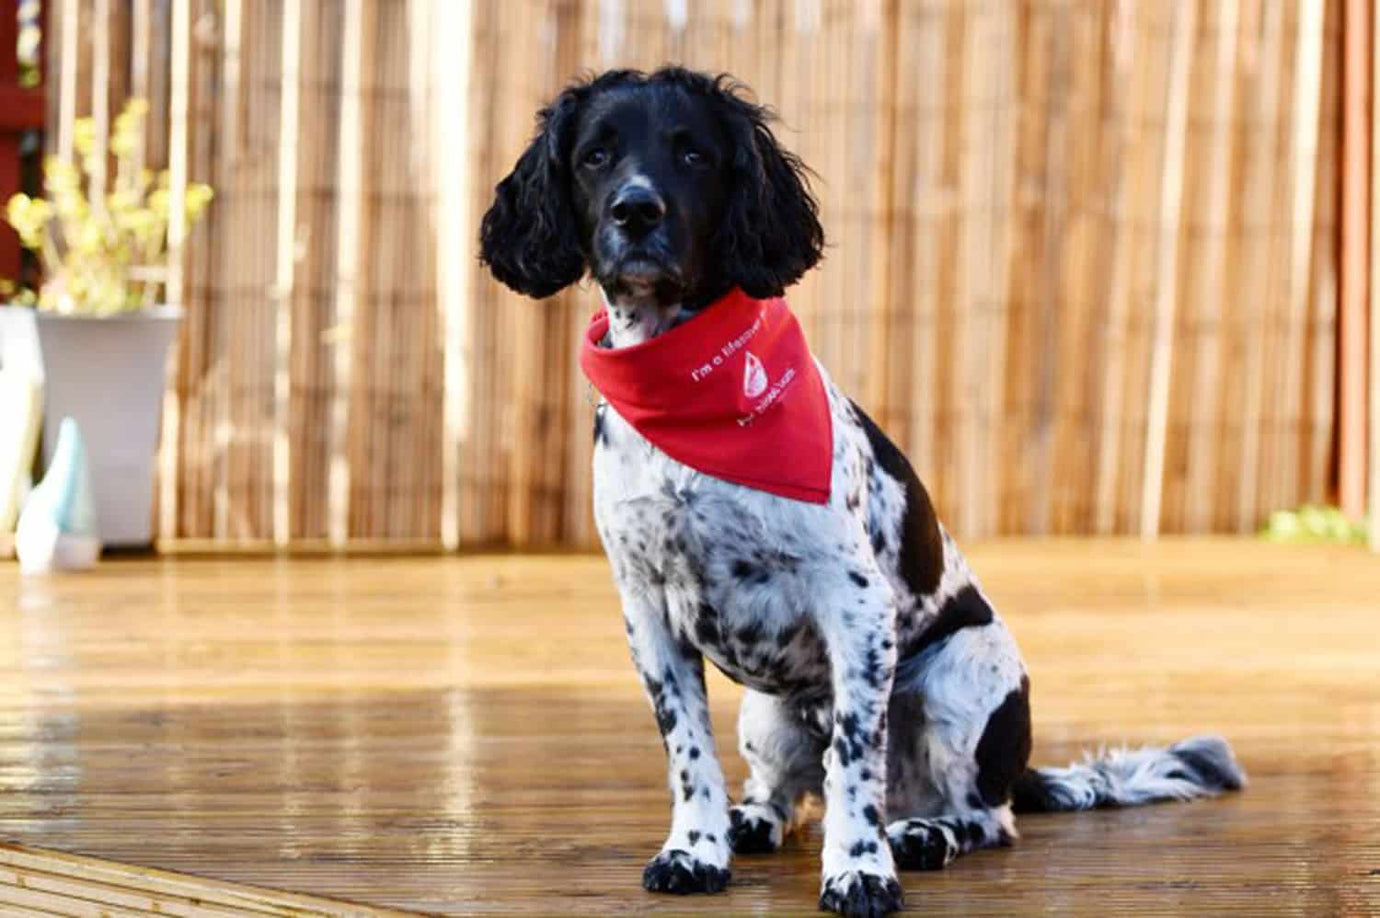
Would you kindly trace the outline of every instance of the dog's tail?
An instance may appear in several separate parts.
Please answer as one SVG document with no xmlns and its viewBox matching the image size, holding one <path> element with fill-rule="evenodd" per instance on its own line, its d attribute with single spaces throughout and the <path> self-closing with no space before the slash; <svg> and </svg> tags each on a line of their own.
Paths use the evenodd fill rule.
<svg viewBox="0 0 1380 918">
<path fill-rule="evenodd" d="M 1065 768 L 1027 769 L 1015 782 L 1013 808 L 1018 813 L 1085 810 L 1100 807 L 1123 807 L 1170 800 L 1191 800 L 1245 787 L 1246 777 L 1227 742 L 1219 736 L 1196 736 L 1166 748 L 1150 747 L 1117 750 L 1087 756 L 1084 761 Z"/>
</svg>

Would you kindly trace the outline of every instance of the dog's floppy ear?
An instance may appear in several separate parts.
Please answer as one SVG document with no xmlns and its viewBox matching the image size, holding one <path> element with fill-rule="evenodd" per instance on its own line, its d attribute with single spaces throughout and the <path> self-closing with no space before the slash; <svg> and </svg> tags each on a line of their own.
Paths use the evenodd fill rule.
<svg viewBox="0 0 1380 918">
<path fill-rule="evenodd" d="M 583 87 L 573 87 L 562 92 L 552 104 L 538 112 L 538 132 L 509 175 L 496 186 L 494 200 L 482 220 L 480 236 L 481 263 L 489 267 L 496 279 L 518 292 L 536 298 L 544 298 L 581 279 L 586 265 L 580 245 L 576 217 L 572 205 L 565 151 L 584 94 Z"/>
<path fill-rule="evenodd" d="M 771 112 L 739 96 L 737 84 L 721 76 L 714 86 L 726 114 L 734 143 L 729 206 L 714 249 L 729 280 L 754 298 L 778 296 L 821 259 L 824 242 L 823 231 L 818 219 L 818 206 L 809 188 L 809 170 L 798 157 L 781 147 L 770 128 Z"/>
</svg>

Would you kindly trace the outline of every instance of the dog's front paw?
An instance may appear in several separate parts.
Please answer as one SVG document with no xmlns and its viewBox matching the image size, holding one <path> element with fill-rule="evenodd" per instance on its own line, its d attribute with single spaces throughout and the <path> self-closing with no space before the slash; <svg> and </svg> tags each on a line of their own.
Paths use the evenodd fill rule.
<svg viewBox="0 0 1380 918">
<path fill-rule="evenodd" d="M 697 859 L 687 851 L 679 849 L 670 849 L 661 852 L 646 865 L 643 876 L 643 887 L 649 891 L 674 894 L 715 893 L 722 891 L 730 880 L 730 873 L 728 869 L 707 864 Z"/>
<path fill-rule="evenodd" d="M 770 808 L 759 804 L 749 803 L 732 807 L 729 812 L 730 820 L 729 839 L 732 850 L 737 854 L 755 854 L 772 853 L 780 848 L 784 835 L 784 825 Z"/>
<path fill-rule="evenodd" d="M 850 918 L 880 918 L 903 908 L 904 904 L 902 889 L 894 876 L 877 875 L 860 871 L 848 871 L 843 873 L 824 877 L 819 903 L 820 910 L 835 912 Z"/>
</svg>

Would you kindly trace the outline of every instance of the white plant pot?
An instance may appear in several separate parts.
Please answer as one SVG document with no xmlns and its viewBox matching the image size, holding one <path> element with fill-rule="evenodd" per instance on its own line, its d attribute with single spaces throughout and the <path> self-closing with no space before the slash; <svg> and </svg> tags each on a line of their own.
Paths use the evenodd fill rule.
<svg viewBox="0 0 1380 918">
<path fill-rule="evenodd" d="M 85 440 L 100 539 L 106 546 L 127 547 L 148 546 L 153 540 L 152 507 L 156 453 L 168 351 L 182 319 L 182 310 L 171 307 L 157 308 L 105 318 L 40 312 L 36 314 L 45 373 L 44 446 L 45 465 L 51 458 L 62 418 L 74 417 Z"/>
</svg>

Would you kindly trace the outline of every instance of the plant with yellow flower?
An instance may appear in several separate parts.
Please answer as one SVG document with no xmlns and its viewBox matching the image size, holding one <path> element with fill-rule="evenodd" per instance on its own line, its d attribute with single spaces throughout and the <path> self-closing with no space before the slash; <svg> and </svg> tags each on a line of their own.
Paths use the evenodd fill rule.
<svg viewBox="0 0 1380 918">
<path fill-rule="evenodd" d="M 8 201 L 4 217 L 17 232 L 23 245 L 38 254 L 46 277 L 38 294 L 0 282 L 0 295 L 10 295 L 14 301 L 63 314 L 111 315 L 151 307 L 167 275 L 167 235 L 171 202 L 169 174 L 136 167 L 136 152 L 149 105 L 144 99 L 131 99 L 114 122 L 108 146 L 117 170 L 108 191 L 103 186 L 105 153 L 97 147 L 93 120 L 86 118 L 75 121 L 73 143 L 81 161 L 75 164 L 51 155 L 44 160 L 44 198 L 17 194 Z M 193 183 L 187 186 L 184 198 L 185 223 L 189 229 L 202 214 L 214 195 L 209 185 Z"/>
</svg>

